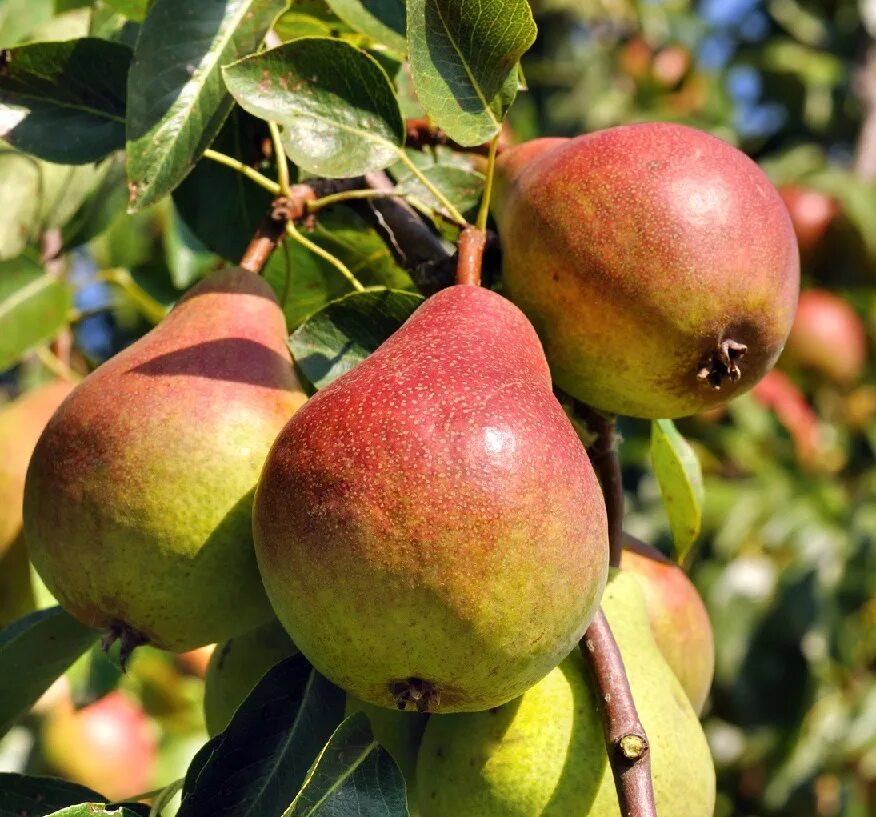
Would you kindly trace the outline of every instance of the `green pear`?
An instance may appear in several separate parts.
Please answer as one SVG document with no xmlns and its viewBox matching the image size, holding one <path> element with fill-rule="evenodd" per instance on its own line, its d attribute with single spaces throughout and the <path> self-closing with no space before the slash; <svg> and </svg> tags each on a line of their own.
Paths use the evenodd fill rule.
<svg viewBox="0 0 876 817">
<path fill-rule="evenodd" d="M 549 371 L 537 336 L 521 312 L 503 297 L 481 287 L 454 286 L 431 297 L 371 356 L 314 396 L 285 427 L 268 456 L 255 499 L 253 519 L 257 558 L 273 608 L 301 651 L 321 673 L 355 697 L 382 707 L 438 712 L 481 710 L 511 700 L 549 672 L 576 645 L 597 607 L 607 574 L 607 525 L 603 498 L 586 453 L 552 391 Z"/>
<path fill-rule="evenodd" d="M 609 767 L 597 697 L 581 652 L 576 649 L 561 665 L 521 697 L 504 706 L 482 713 L 431 717 L 423 738 L 418 764 L 418 802 L 424 817 L 621 817 L 612 773 Z M 641 590 L 635 577 L 613 571 L 601 603 L 621 651 L 639 715 L 648 737 L 657 812 L 661 817 L 712 817 L 715 803 L 715 774 L 708 744 L 684 691 L 662 657 L 652 637 Z"/>
<path fill-rule="evenodd" d="M 504 153 L 497 164 L 503 194 L 494 206 L 502 245 L 504 292 L 527 313 L 541 337 L 555 382 L 562 389 L 599 410 L 647 418 L 680 417 L 716 406 L 751 388 L 776 362 L 791 328 L 799 286 L 799 258 L 792 223 L 777 191 L 756 164 L 736 148 L 701 131 L 671 123 L 642 123 L 603 130 L 533 150 L 525 144 Z M 529 150 L 532 161 L 521 161 L 516 153 Z"/>
<path fill-rule="evenodd" d="M 63 380 L 57 380 L 36 387 L 0 410 L 0 628 L 35 609 L 36 604 L 31 580 L 29 559 L 22 533 L 22 510 L 26 471 L 34 448 L 45 425 L 58 406 L 73 388 L 73 383 Z"/>
<path fill-rule="evenodd" d="M 204 697 L 204 708 L 207 731 L 211 737 L 224 731 L 237 709 L 268 670 L 284 659 L 297 653 L 297 648 L 278 621 L 274 619 L 249 632 L 231 639 L 217 646 L 209 661 L 205 678 Z"/>
<path fill-rule="evenodd" d="M 251 498 L 264 460 L 277 433 L 305 398 L 293 370 L 287 346 L 284 316 L 269 285 L 256 275 L 237 267 L 217 271 L 190 290 L 154 330 L 98 368 L 75 389 L 49 422 L 38 443 L 28 471 L 25 494 L 25 533 L 32 560 L 47 587 L 69 612 L 88 625 L 105 628 L 129 646 L 144 642 L 179 652 L 239 635 L 271 617 L 251 546 Z"/>
<path fill-rule="evenodd" d="M 360 712 L 364 712 L 368 718 L 374 735 L 380 745 L 384 747 L 395 761 L 405 778 L 409 813 L 412 817 L 416 817 L 418 810 L 416 803 L 416 770 L 418 753 L 423 733 L 429 718 L 427 714 L 392 710 L 370 704 L 348 695 L 346 706 L 346 716 Z"/>
<path fill-rule="evenodd" d="M 697 714 L 702 712 L 713 680 L 715 660 L 713 633 L 707 611 L 695 586 L 681 568 L 657 550 L 629 535 L 625 535 L 620 566 L 622 570 L 634 575 L 641 585 L 653 637 L 662 655 L 680 682 Z"/>
</svg>

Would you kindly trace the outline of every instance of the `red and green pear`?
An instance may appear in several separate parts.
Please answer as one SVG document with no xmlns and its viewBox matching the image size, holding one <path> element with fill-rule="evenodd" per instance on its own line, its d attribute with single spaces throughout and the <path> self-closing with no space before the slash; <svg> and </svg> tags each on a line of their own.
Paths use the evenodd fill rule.
<svg viewBox="0 0 876 817">
<path fill-rule="evenodd" d="M 620 566 L 622 570 L 634 576 L 640 583 L 645 602 L 652 635 L 665 660 L 680 682 L 698 716 L 703 710 L 714 675 L 715 655 L 713 633 L 707 611 L 696 588 L 682 569 L 656 549 L 630 536 L 625 535 Z"/>
<path fill-rule="evenodd" d="M 265 585 L 275 611 L 301 651 L 321 673 L 359 699 L 383 707 L 435 712 L 488 709 L 519 695 L 558 664 L 578 642 L 597 607 L 607 575 L 607 527 L 604 502 L 588 458 L 553 392 L 548 367 L 536 334 L 522 313 L 503 297 L 480 287 L 454 286 L 432 296 L 371 356 L 310 399 L 286 426 L 269 454 L 257 491 L 253 516 L 256 551 Z"/>
<path fill-rule="evenodd" d="M 782 367 L 792 371 L 801 370 L 809 372 L 841 385 L 849 385 L 860 379 L 866 366 L 867 348 L 867 335 L 864 323 L 853 308 L 839 296 L 821 289 L 810 289 L 801 293 L 795 318 L 781 362 Z"/>
<path fill-rule="evenodd" d="M 35 605 L 27 551 L 22 533 L 22 510 L 26 471 L 34 448 L 43 429 L 51 416 L 73 387 L 71 381 L 57 380 L 36 387 L 0 410 L 0 628 L 33 610 Z"/>
<path fill-rule="evenodd" d="M 52 770 L 65 778 L 90 788 L 116 801 L 138 795 L 152 788 L 158 748 L 158 737 L 156 727 L 137 704 L 123 693 L 115 691 L 77 712 L 70 704 L 56 708 L 48 715 L 42 730 L 42 745 L 44 758 Z"/>
<path fill-rule="evenodd" d="M 277 434 L 305 398 L 290 361 L 283 314 L 267 282 L 240 267 L 217 271 L 190 290 L 157 328 L 95 370 L 73 392 L 49 422 L 38 443 L 28 471 L 25 498 L 25 532 L 32 560 L 51 593 L 79 620 L 119 636 L 127 648 L 143 641 L 178 653 L 235 636 L 272 617 L 261 583 L 252 546 L 251 525 L 252 496 L 264 459 Z"/>
<path fill-rule="evenodd" d="M 613 128 L 574 138 L 539 152 L 530 165 L 515 158 L 517 147 L 500 156 L 499 174 L 510 174 L 506 195 L 495 205 L 503 253 L 504 292 L 528 314 L 541 338 L 557 386 L 601 411 L 650 418 L 685 416 L 714 407 L 751 388 L 775 364 L 791 327 L 799 288 L 799 259 L 793 228 L 781 198 L 759 167 L 736 148 L 704 132 L 671 123 L 646 123 Z"/>
<path fill-rule="evenodd" d="M 265 674 L 278 663 L 299 651 L 277 619 L 272 620 L 248 632 L 230 639 L 216 647 L 211 656 L 205 675 L 204 698 L 204 713 L 208 733 L 213 737 L 224 730 L 239 707 Z"/>
</svg>

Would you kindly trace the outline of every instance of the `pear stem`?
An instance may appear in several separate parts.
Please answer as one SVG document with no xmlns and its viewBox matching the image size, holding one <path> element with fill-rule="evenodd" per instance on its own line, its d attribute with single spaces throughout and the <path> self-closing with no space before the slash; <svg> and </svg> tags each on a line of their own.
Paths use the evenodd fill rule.
<svg viewBox="0 0 876 817">
<path fill-rule="evenodd" d="M 489 209 L 495 172 L 495 164 L 501 130 L 490 142 L 484 189 L 476 224 L 479 230 L 486 231 L 487 221 L 489 214 Z"/>
<path fill-rule="evenodd" d="M 588 448 L 590 459 L 600 483 L 605 501 L 608 522 L 609 544 L 609 564 L 616 568 L 620 563 L 623 540 L 624 499 L 622 481 L 622 472 L 618 452 L 615 416 L 601 413 L 582 403 L 576 401 L 575 406 L 576 411 L 584 420 L 589 431 L 594 434 L 595 440 Z"/>
<path fill-rule="evenodd" d="M 409 170 L 437 201 L 440 206 L 444 209 L 451 219 L 457 226 L 465 228 L 467 224 L 466 220 L 458 210 L 440 190 L 435 186 L 415 163 L 411 159 L 403 149 L 399 149 L 398 156 L 401 163 Z"/>
<path fill-rule="evenodd" d="M 276 158 L 278 181 L 281 192 L 284 196 L 288 196 L 291 184 L 288 163 L 284 147 L 282 143 L 279 127 L 276 122 L 268 122 L 268 125 Z"/>
<path fill-rule="evenodd" d="M 280 185 L 239 160 L 218 151 L 208 148 L 203 153 L 204 157 L 235 170 L 270 192 L 274 195 L 280 195 L 282 191 Z"/>
<path fill-rule="evenodd" d="M 316 255 L 329 263 L 337 269 L 348 281 L 352 286 L 355 291 L 361 292 L 366 289 L 344 263 L 323 248 L 306 237 L 299 231 L 291 219 L 286 224 L 286 229 L 288 236 L 304 246 Z"/>
<path fill-rule="evenodd" d="M 604 732 L 621 814 L 631 817 L 657 817 L 651 774 L 649 743 L 637 712 L 620 652 L 605 615 L 600 608 L 579 645 L 590 667 L 598 693 Z"/>
<path fill-rule="evenodd" d="M 484 249 L 486 244 L 486 233 L 479 229 L 472 227 L 467 227 L 459 235 L 456 283 L 460 285 L 466 285 L 479 286 L 481 282 L 483 258 Z"/>
</svg>

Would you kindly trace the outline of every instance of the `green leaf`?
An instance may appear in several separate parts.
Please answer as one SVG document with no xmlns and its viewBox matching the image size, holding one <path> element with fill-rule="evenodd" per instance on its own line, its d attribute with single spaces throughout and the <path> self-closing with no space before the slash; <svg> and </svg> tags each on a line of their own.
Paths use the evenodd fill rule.
<svg viewBox="0 0 876 817">
<path fill-rule="evenodd" d="M 60 607 L 52 607 L 29 614 L 0 632 L 0 735 L 4 734 L 19 717 L 26 713 L 55 680 L 97 640 L 98 633 L 75 620 Z"/>
<path fill-rule="evenodd" d="M 24 39 L 43 24 L 50 20 L 54 14 L 54 0 L 3 0 L 0 4 L 0 48 L 12 46 Z"/>
<path fill-rule="evenodd" d="M 234 170 L 209 159 L 201 159 L 191 173 L 173 193 L 174 203 L 182 219 L 195 235 L 206 247 L 232 262 L 238 261 L 271 204 L 272 195 Z M 266 124 L 236 107 L 226 121 L 213 145 L 216 150 L 236 157 L 247 164 L 255 166 L 261 158 L 261 143 L 269 136 Z"/>
<path fill-rule="evenodd" d="M 146 17 L 147 12 L 152 0 L 102 0 L 105 5 L 127 18 L 136 22 L 142 22 Z"/>
<path fill-rule="evenodd" d="M 66 283 L 56 275 L 43 272 L 40 266 L 26 257 L 0 263 L 0 372 L 5 371 L 18 362 L 25 353 L 35 346 L 53 337 L 66 323 L 72 304 L 71 292 Z"/>
<path fill-rule="evenodd" d="M 475 170 L 465 160 L 461 162 L 454 158 L 452 154 L 443 153 L 435 156 L 418 151 L 408 151 L 409 157 L 432 184 L 447 197 L 450 202 L 463 214 L 479 205 L 485 182 L 484 175 Z M 413 196 L 433 210 L 444 211 L 443 207 L 422 182 L 406 165 L 400 163 L 390 168 L 399 191 Z"/>
<path fill-rule="evenodd" d="M 104 799 L 102 795 L 84 786 L 57 778 L 8 773 L 0 773 L 0 817 L 19 817 L 23 814 L 33 817 L 44 817 L 64 807 L 89 801 L 98 802 Z"/>
<path fill-rule="evenodd" d="M 93 37 L 60 42 L 44 42 L 25 45 L 5 51 L 5 63 L 0 72 L 0 136 L 16 147 L 45 160 L 65 164 L 82 164 L 94 162 L 125 145 L 125 82 L 132 53 L 126 46 Z"/>
<path fill-rule="evenodd" d="M 429 115 L 452 139 L 463 145 L 475 145 L 489 140 L 498 132 L 506 112 L 517 92 L 517 62 L 535 41 L 536 29 L 528 3 L 524 0 L 407 0 L 407 34 L 412 76 L 419 100 Z"/>
<path fill-rule="evenodd" d="M 136 817 L 137 812 L 122 806 L 108 806 L 104 803 L 98 802 L 84 803 L 64 808 L 54 812 L 47 817 Z"/>
<path fill-rule="evenodd" d="M 233 104 L 222 82 L 220 67 L 255 50 L 262 41 L 273 20 L 285 7 L 285 0 L 155 0 L 141 29 L 128 78 L 127 138 L 130 207 L 137 210 L 157 200 L 175 188 L 185 177 L 218 133 Z"/>
<path fill-rule="evenodd" d="M 86 803 L 106 803 L 107 798 L 87 787 L 65 780 L 49 777 L 0 772 L 0 817 L 46 817 L 70 806 L 76 806 Z M 125 805 L 126 814 L 139 817 L 148 817 L 150 807 L 132 803 Z"/>
<path fill-rule="evenodd" d="M 305 231 L 308 237 L 341 260 L 365 286 L 379 285 L 394 289 L 415 289 L 408 274 L 398 266 L 384 241 L 349 208 L 339 207 L 320 216 L 313 230 Z M 350 284 L 334 267 L 296 242 L 287 241 L 284 247 L 275 252 L 263 272 L 263 276 L 273 287 L 279 298 L 290 329 L 296 327 L 308 316 L 330 301 L 349 293 Z M 287 286 L 287 251 L 289 277 Z"/>
<path fill-rule="evenodd" d="M 404 0 L 328 0 L 328 4 L 338 17 L 356 30 L 400 53 L 404 53 L 406 49 L 406 16 Z"/>
<path fill-rule="evenodd" d="M 36 242 L 42 233 L 51 228 L 61 228 L 72 218 L 89 194 L 107 173 L 110 160 L 96 165 L 65 166 L 41 161 L 11 148 L 4 149 L 0 142 L 0 199 L 3 203 L 3 216 L 0 220 L 0 260 L 19 256 L 28 244 Z"/>
<path fill-rule="evenodd" d="M 423 297 L 414 293 L 384 289 L 373 289 L 353 293 L 330 303 L 303 323 L 290 337 L 289 345 L 296 363 L 313 386 L 319 390 L 351 369 L 373 352 L 410 317 L 423 301 Z"/>
<path fill-rule="evenodd" d="M 671 420 L 663 419 L 652 422 L 650 452 L 653 470 L 659 485 L 669 520 L 674 542 L 677 561 L 682 564 L 700 534 L 704 496 L 701 466 L 691 446 L 679 433 Z"/>
<path fill-rule="evenodd" d="M 304 785 L 283 817 L 347 817 L 354 814 L 363 817 L 408 817 L 405 781 L 400 770 L 387 751 L 375 741 L 367 716 L 362 711 L 347 719 L 337 728 L 310 771 Z"/>
<path fill-rule="evenodd" d="M 392 84 L 383 69 L 371 56 L 340 40 L 310 37 L 299 39 L 242 60 L 224 68 L 226 85 L 240 105 L 254 115 L 282 125 L 284 145 L 291 160 L 310 173 L 331 177 L 352 177 L 370 170 L 382 169 L 397 159 L 404 139 L 404 126 Z"/>
<path fill-rule="evenodd" d="M 323 679 L 299 653 L 281 662 L 268 672 L 237 710 L 225 731 L 213 741 L 208 757 L 201 753 L 196 757 L 197 773 L 194 780 L 187 779 L 184 789 L 185 795 L 177 817 L 255 817 L 279 817 L 292 800 L 304 781 L 309 768 L 343 717 L 346 693 Z"/>
<path fill-rule="evenodd" d="M 125 183 L 125 160 L 123 152 L 119 152 L 108 159 L 104 174 L 67 223 L 62 226 L 62 252 L 85 244 L 100 234 L 122 215 L 127 197 L 127 191 Z"/>
<path fill-rule="evenodd" d="M 186 290 L 199 279 L 218 266 L 220 259 L 208 251 L 182 220 L 174 209 L 170 221 L 165 232 L 164 239 L 165 258 L 172 283 L 179 290 Z"/>
</svg>

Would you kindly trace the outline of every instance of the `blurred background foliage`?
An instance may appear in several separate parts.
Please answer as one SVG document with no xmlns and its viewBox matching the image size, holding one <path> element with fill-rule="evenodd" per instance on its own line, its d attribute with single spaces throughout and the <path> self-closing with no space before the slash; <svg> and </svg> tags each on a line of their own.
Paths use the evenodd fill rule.
<svg viewBox="0 0 876 817">
<path fill-rule="evenodd" d="M 810 322 L 801 326 L 776 375 L 724 410 L 682 421 L 678 426 L 696 448 L 706 476 L 704 533 L 688 565 L 713 617 L 718 657 L 716 680 L 704 721 L 719 771 L 718 817 L 862 817 L 876 813 L 876 369 L 872 361 L 876 320 L 876 1 L 860 0 L 532 0 L 540 36 L 522 65 L 528 86 L 511 111 L 513 138 L 574 134 L 622 123 L 658 119 L 689 123 L 736 144 L 763 165 L 784 195 L 800 239 L 805 289 L 815 291 Z M 267 201 L 257 188 L 230 197 L 216 192 L 241 183 L 227 169 L 201 163 L 171 199 L 135 216 L 124 216 L 123 168 L 117 156 L 95 167 L 58 168 L 4 149 L 0 151 L 0 256 L 9 273 L 26 276 L 48 237 L 73 251 L 64 261 L 75 297 L 73 368 L 91 368 L 145 331 L 195 278 L 239 253 Z M 73 768 L 86 743 L 64 756 L 64 732 L 77 729 L 69 715 L 120 685 L 125 720 L 136 722 L 138 753 L 132 762 L 156 786 L 176 778 L 205 738 L 201 709 L 203 656 L 179 659 L 144 647 L 123 678 L 114 659 L 95 651 L 78 662 L 34 715 L 0 742 L 0 768 L 59 772 L 111 793 L 99 771 Z M 146 3 L 135 0 L 0 0 L 0 44 L 95 34 L 131 43 Z M 621 421 L 629 532 L 671 551 L 670 530 L 648 459 L 648 423 Z M 411 281 L 355 213 L 342 207 L 319 222 L 314 238 L 342 258 L 364 282 L 412 288 Z M 329 268 L 296 247 L 273 258 L 267 276 L 283 294 L 289 326 L 346 289 Z M 258 167 L 265 137 L 256 124 L 235 113 L 219 138 L 222 147 Z M 311 30 L 349 36 L 320 0 L 306 0 L 285 17 L 286 38 Z M 31 355 L 1 377 L 7 399 L 52 375 L 45 355 Z M 437 153 L 429 160 L 464 174 L 464 163 Z M 293 270 L 291 296 L 285 285 L 286 264 Z M 471 207 L 471 184 L 460 193 Z"/>
</svg>

